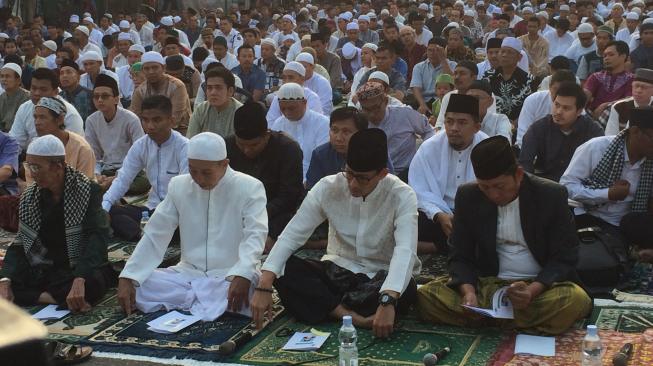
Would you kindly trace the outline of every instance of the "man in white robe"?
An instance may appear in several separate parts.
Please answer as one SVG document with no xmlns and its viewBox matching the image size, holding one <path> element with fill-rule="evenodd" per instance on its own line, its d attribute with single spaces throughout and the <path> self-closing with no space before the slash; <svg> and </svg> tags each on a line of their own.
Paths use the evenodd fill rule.
<svg viewBox="0 0 653 366">
<path fill-rule="evenodd" d="M 319 97 L 322 104 L 322 108 L 325 115 L 330 115 L 333 108 L 333 101 L 332 103 L 333 93 L 331 83 L 324 77 L 314 72 L 315 61 L 312 55 L 308 53 L 302 52 L 297 56 L 296 61 L 302 64 L 305 69 L 305 79 L 304 86 L 316 93 Z"/>
<path fill-rule="evenodd" d="M 128 315 L 136 308 L 147 313 L 163 309 L 188 311 L 206 321 L 213 321 L 227 311 L 249 314 L 249 300 L 259 276 L 258 266 L 267 234 L 266 194 L 263 184 L 251 176 L 234 171 L 229 166 L 224 138 L 210 132 L 204 132 L 193 137 L 189 142 L 188 155 L 189 174 L 180 175 L 171 180 L 166 197 L 159 206 L 146 226 L 144 234 L 120 275 L 118 291 L 119 304 Z M 180 234 L 181 258 L 177 265 L 164 269 L 157 269 L 178 225 Z"/>
<path fill-rule="evenodd" d="M 282 73 L 282 79 L 284 84 L 291 83 L 295 83 L 304 87 L 304 93 L 307 103 L 308 108 L 320 114 L 325 114 L 322 107 L 322 102 L 317 94 L 310 89 L 304 86 L 306 71 L 303 65 L 295 61 L 286 63 Z M 271 93 L 272 99 L 266 118 L 268 124 L 272 124 L 276 119 L 282 116 L 279 104 L 277 93 Z"/>
<path fill-rule="evenodd" d="M 351 315 L 354 326 L 372 329 L 376 337 L 387 337 L 392 333 L 396 315 L 405 312 L 414 300 L 416 285 L 411 276 L 419 272 L 421 264 L 416 254 L 417 230 L 417 203 L 414 191 L 395 176 L 387 174 L 388 154 L 386 135 L 381 129 L 370 128 L 358 131 L 350 139 L 344 172 L 323 178 L 310 190 L 297 213 L 283 231 L 263 266 L 261 278 L 252 300 L 253 319 L 258 327 L 262 326 L 263 317 L 272 305 L 272 285 L 276 288 L 286 309 L 299 320 L 308 323 L 318 323 L 331 319 L 341 319 L 343 315 Z M 325 219 L 329 221 L 327 253 L 320 261 L 301 259 L 291 254 L 306 242 L 313 232 Z"/>
<path fill-rule="evenodd" d="M 298 142 L 303 152 L 303 175 L 305 180 L 313 150 L 317 147 L 329 141 L 329 119 L 325 116 L 308 109 L 303 87 L 295 83 L 288 83 L 281 86 L 277 94 L 281 111 L 283 115 L 275 120 L 269 127 L 271 130 L 285 132 Z"/>
<path fill-rule="evenodd" d="M 457 189 L 460 185 L 476 180 L 470 158 L 473 147 L 488 136 L 481 131 L 481 122 L 479 114 L 479 101 L 471 95 L 451 94 L 445 116 L 445 133 L 439 133 L 421 145 L 411 163 L 408 175 L 408 181 L 417 194 L 419 213 L 419 237 L 421 250 L 432 252 L 436 249 L 441 252 L 447 251 L 447 240 L 452 231 L 453 214 L 455 209 L 454 202 Z"/>
</svg>

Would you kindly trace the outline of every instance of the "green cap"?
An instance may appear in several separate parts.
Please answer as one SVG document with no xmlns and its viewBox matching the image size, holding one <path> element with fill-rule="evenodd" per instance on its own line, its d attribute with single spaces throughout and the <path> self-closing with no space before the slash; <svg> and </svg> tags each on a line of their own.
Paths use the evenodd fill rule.
<svg viewBox="0 0 653 366">
<path fill-rule="evenodd" d="M 447 74 L 440 74 L 436 79 L 436 85 L 442 83 L 447 83 L 451 85 L 454 85 L 453 77 L 451 75 Z"/>
<path fill-rule="evenodd" d="M 610 26 L 604 25 L 602 25 L 597 28 L 597 34 L 600 32 L 604 32 L 609 34 L 613 36 L 614 36 L 614 31 Z"/>
<path fill-rule="evenodd" d="M 130 70 L 135 73 L 141 72 L 142 70 L 142 64 L 141 62 L 137 62 L 132 65 Z"/>
</svg>

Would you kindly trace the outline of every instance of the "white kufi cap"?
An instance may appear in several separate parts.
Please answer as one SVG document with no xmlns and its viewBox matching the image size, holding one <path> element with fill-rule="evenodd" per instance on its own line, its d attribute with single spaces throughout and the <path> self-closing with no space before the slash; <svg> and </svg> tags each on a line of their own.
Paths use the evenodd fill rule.
<svg viewBox="0 0 653 366">
<path fill-rule="evenodd" d="M 516 38 L 512 37 L 507 37 L 502 40 L 501 48 L 506 47 L 514 49 L 516 51 L 521 53 L 522 49 L 523 49 L 521 41 Z"/>
<path fill-rule="evenodd" d="M 131 34 L 129 33 L 124 32 L 120 32 L 117 39 L 119 41 L 129 41 L 133 43 L 132 41 Z"/>
<path fill-rule="evenodd" d="M 578 34 L 594 33 L 594 30 L 592 25 L 588 23 L 583 23 L 578 26 L 577 31 Z"/>
<path fill-rule="evenodd" d="M 142 53 L 140 54 L 144 54 L 146 52 L 144 47 L 142 45 L 138 44 L 135 44 L 129 47 L 128 52 L 136 51 Z"/>
<path fill-rule="evenodd" d="M 346 29 L 347 31 L 352 30 L 359 30 L 359 26 L 358 23 L 355 22 L 351 22 L 347 24 Z"/>
<path fill-rule="evenodd" d="M 44 46 L 54 52 L 56 52 L 58 48 L 57 43 L 51 40 L 46 40 L 48 41 L 43 42 L 43 46 Z"/>
<path fill-rule="evenodd" d="M 162 55 L 158 52 L 153 51 L 149 51 L 144 54 L 141 61 L 143 64 L 151 62 L 157 63 L 163 65 L 165 65 L 165 61 Z"/>
<path fill-rule="evenodd" d="M 359 49 L 353 44 L 351 42 L 348 42 L 343 46 L 342 50 L 342 54 L 344 58 L 350 60 L 354 58 L 357 54 Z"/>
<path fill-rule="evenodd" d="M 129 21 L 125 20 L 121 20 L 119 24 L 119 28 L 124 29 L 130 28 L 130 24 Z"/>
<path fill-rule="evenodd" d="M 313 65 L 315 64 L 313 56 L 310 54 L 305 52 L 301 52 L 295 59 L 295 61 L 300 62 L 305 62 L 310 64 Z"/>
<path fill-rule="evenodd" d="M 382 81 L 387 85 L 389 85 L 390 84 L 388 75 L 384 72 L 380 71 L 375 71 L 371 73 L 368 79 L 368 81 L 373 80 L 378 80 Z"/>
<path fill-rule="evenodd" d="M 227 158 L 227 153 L 225 141 L 220 135 L 212 132 L 202 132 L 192 137 L 189 141 L 187 152 L 188 159 L 211 161 L 221 161 Z"/>
<path fill-rule="evenodd" d="M 284 68 L 283 71 L 289 70 L 297 73 L 303 77 L 305 77 L 305 75 L 306 71 L 304 66 L 300 63 L 296 61 L 292 61 L 292 62 L 287 63 Z"/>
<path fill-rule="evenodd" d="M 102 56 L 95 51 L 88 51 L 84 53 L 81 58 L 81 62 L 90 61 L 96 61 L 101 62 L 103 61 Z"/>
<path fill-rule="evenodd" d="M 58 138 L 53 135 L 47 135 L 35 138 L 29 145 L 27 149 L 27 154 L 30 155 L 42 156 L 51 157 L 61 157 L 65 156 L 65 148 L 63 142 Z"/>
<path fill-rule="evenodd" d="M 19 77 L 22 77 L 22 68 L 18 65 L 12 62 L 11 62 L 3 65 L 1 69 L 9 69 L 13 71 L 19 75 Z"/>
<path fill-rule="evenodd" d="M 85 26 L 79 26 L 75 29 L 83 33 L 88 37 L 90 34 L 90 33 L 89 29 Z"/>
<path fill-rule="evenodd" d="M 286 83 L 281 86 L 277 93 L 278 100 L 282 101 L 283 100 L 287 101 L 298 100 L 305 100 L 304 88 L 300 85 L 296 83 Z"/>
</svg>

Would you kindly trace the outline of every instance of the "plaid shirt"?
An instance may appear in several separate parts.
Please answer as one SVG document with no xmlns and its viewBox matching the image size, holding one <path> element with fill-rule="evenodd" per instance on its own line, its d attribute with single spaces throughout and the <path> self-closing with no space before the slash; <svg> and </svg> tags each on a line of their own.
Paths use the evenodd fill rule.
<svg viewBox="0 0 653 366">
<path fill-rule="evenodd" d="M 83 121 L 86 121 L 89 115 L 96 111 L 95 107 L 93 103 L 93 98 L 92 91 L 83 87 L 80 85 L 73 91 L 69 93 L 63 90 L 58 94 L 75 107 L 79 113 Z"/>
<path fill-rule="evenodd" d="M 260 58 L 253 63 L 266 73 L 266 81 L 264 93 L 266 94 L 270 92 L 273 88 L 280 86 L 280 81 L 282 77 L 282 73 L 285 66 L 285 62 L 279 57 L 275 57 L 275 60 L 270 64 L 264 63 L 264 59 Z"/>
</svg>

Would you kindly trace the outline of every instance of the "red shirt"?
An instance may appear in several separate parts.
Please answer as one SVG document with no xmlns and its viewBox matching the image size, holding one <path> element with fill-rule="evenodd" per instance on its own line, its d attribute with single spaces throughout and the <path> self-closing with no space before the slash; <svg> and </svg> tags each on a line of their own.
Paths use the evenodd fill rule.
<svg viewBox="0 0 653 366">
<path fill-rule="evenodd" d="M 406 61 L 408 67 L 407 74 L 407 85 L 409 85 L 411 80 L 412 76 L 413 67 L 418 63 L 424 60 L 426 52 L 426 47 L 422 45 L 416 43 L 409 52 L 405 47 L 400 57 Z"/>
</svg>

